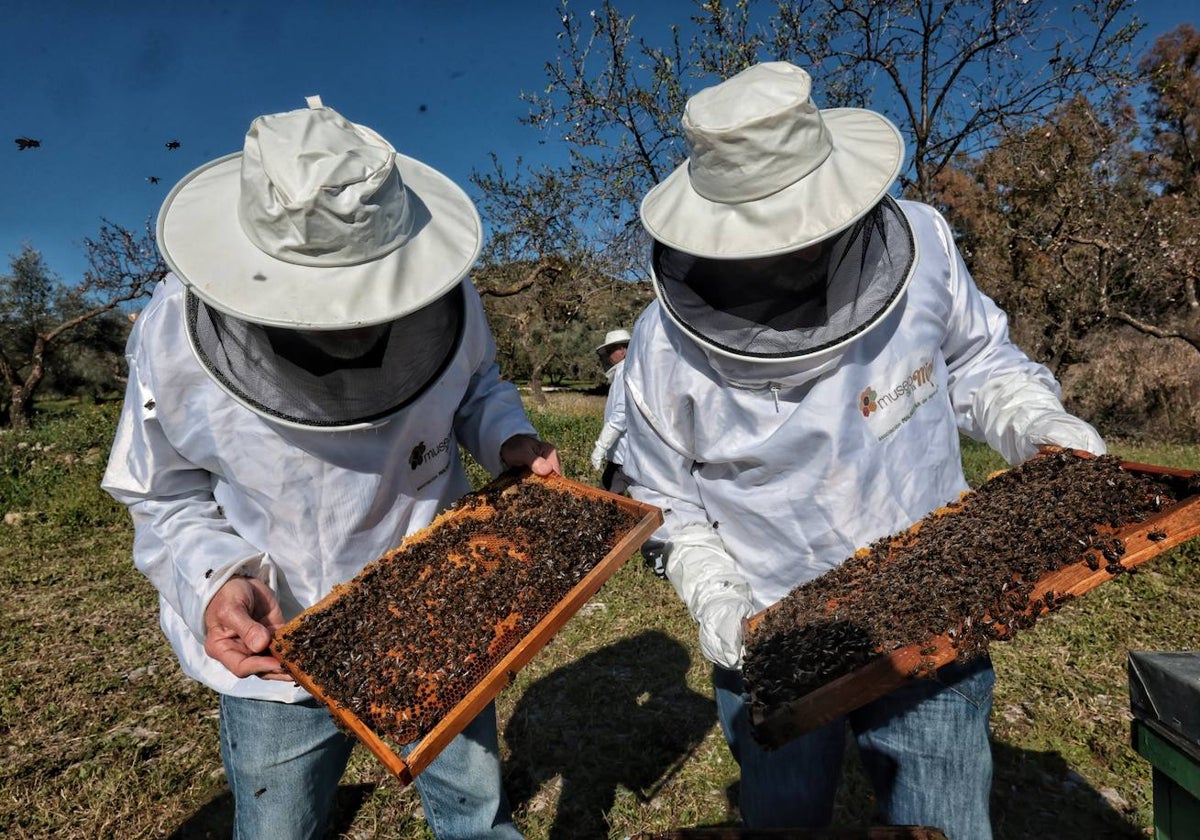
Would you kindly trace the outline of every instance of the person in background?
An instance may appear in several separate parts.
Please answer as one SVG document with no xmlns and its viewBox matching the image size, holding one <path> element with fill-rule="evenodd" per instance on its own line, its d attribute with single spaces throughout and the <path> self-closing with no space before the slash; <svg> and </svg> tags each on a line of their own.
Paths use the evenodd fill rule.
<svg viewBox="0 0 1200 840">
<path fill-rule="evenodd" d="M 167 196 L 157 221 L 158 244 L 171 270 L 137 320 L 127 346 L 129 385 L 102 487 L 129 509 L 134 525 L 133 561 L 159 591 L 160 624 L 187 674 L 219 693 L 220 751 L 235 804 L 235 838 L 321 837 L 354 739 L 336 727 L 328 710 L 295 683 L 268 650 L 273 631 L 421 528 L 470 489 L 459 453 L 461 444 L 493 474 L 522 465 L 541 475 L 560 471 L 556 449 L 536 436 L 513 385 L 499 378 L 492 335 L 468 273 L 481 247 L 481 223 L 469 198 L 443 174 L 397 151 L 374 130 L 351 122 L 312 96 L 308 108 L 259 117 L 249 127 L 242 152 L 216 159 L 186 176 Z M 488 706 L 416 780 L 429 826 L 438 838 L 518 837 L 501 785 L 494 709 Z"/>
<path fill-rule="evenodd" d="M 1010 341 L 1005 315 L 975 284 L 954 244 L 953 232 L 933 207 L 889 196 L 904 160 L 902 136 L 887 119 L 867 109 L 817 109 L 808 72 L 787 62 L 754 65 L 689 99 L 681 120 L 690 158 L 644 196 L 639 215 L 650 236 L 655 300 L 636 322 L 625 368 L 629 492 L 634 499 L 661 507 L 666 521 L 657 534 L 668 578 L 698 624 L 700 649 L 712 662 L 720 724 L 740 769 L 739 806 L 747 827 L 821 827 L 830 823 L 848 728 L 876 794 L 877 817 L 886 824 L 938 827 L 954 840 L 990 839 L 989 797 L 992 769 L 988 726 L 994 674 L 987 656 L 949 665 L 778 749 L 766 751 L 751 738 L 742 672 L 744 621 L 881 537 L 901 531 L 968 489 L 960 460 L 959 433 L 985 441 L 1015 465 L 1048 443 L 1103 454 L 1106 446 L 1094 428 L 1064 410 L 1055 378 Z"/>
<path fill-rule="evenodd" d="M 599 470 L 603 468 L 601 483 L 604 489 L 616 493 L 623 493 L 628 486 L 621 468 L 624 460 L 625 406 L 623 372 L 627 350 L 631 337 L 627 330 L 619 329 L 607 332 L 603 343 L 595 349 L 606 369 L 605 374 L 609 387 L 604 413 L 603 425 L 591 455 L 591 462 L 594 469 Z"/>
</svg>

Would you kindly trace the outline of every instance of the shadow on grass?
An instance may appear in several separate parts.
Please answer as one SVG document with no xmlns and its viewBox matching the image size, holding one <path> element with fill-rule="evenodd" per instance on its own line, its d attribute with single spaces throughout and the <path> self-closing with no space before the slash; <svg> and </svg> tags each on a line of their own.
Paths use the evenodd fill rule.
<svg viewBox="0 0 1200 840">
<path fill-rule="evenodd" d="M 1055 837 L 1104 838 L 1114 840 L 1141 838 L 1147 836 L 1072 769 L 1066 760 L 1057 752 L 1036 752 L 993 741 L 994 774 L 991 801 L 993 826 L 997 840 L 1019 840 L 1032 837 Z"/>
<path fill-rule="evenodd" d="M 703 740 L 717 718 L 714 701 L 688 688 L 685 677 L 690 663 L 688 649 L 665 633 L 652 630 L 610 645 L 546 675 L 524 691 L 504 732 L 511 754 L 506 767 L 506 785 L 514 811 L 537 808 L 534 802 L 543 786 L 555 779 L 562 780 L 548 837 L 575 840 L 609 837 L 606 816 L 613 807 L 619 787 L 633 791 L 640 801 L 649 802 Z"/>
<path fill-rule="evenodd" d="M 169 836 L 167 840 L 228 840 L 232 835 L 233 828 L 234 806 L 232 794 L 227 790 L 202 806 Z M 339 785 L 336 794 L 333 818 L 325 836 L 331 838 L 344 835 L 349 831 L 359 810 L 376 788 L 374 784 Z"/>
</svg>

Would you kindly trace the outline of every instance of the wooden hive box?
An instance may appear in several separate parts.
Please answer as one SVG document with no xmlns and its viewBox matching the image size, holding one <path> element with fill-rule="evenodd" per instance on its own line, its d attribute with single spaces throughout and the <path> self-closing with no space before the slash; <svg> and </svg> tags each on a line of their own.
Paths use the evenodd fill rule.
<svg viewBox="0 0 1200 840">
<path fill-rule="evenodd" d="M 663 520 L 659 509 L 559 476 L 539 477 L 523 471 L 508 473 L 459 501 L 435 520 L 278 630 L 271 647 L 293 679 L 329 708 L 337 724 L 360 739 L 404 784 L 408 784 L 442 751 L 640 546 Z"/>
<path fill-rule="evenodd" d="M 934 512 L 908 530 L 880 540 L 824 576 L 794 589 L 784 600 L 751 617 L 747 623 L 746 681 L 751 700 L 750 717 L 754 737 L 767 747 L 776 747 L 888 694 L 909 679 L 931 675 L 941 666 L 983 651 L 990 641 L 1003 641 L 1035 623 L 1037 617 L 1200 534 L 1200 477 L 1196 472 L 1054 450 L 995 477 L 954 504 Z M 1008 493 L 1019 494 L 1023 488 L 1030 498 L 1015 497 L 1016 507 L 1005 527 L 1033 540 L 1033 555 L 1045 544 L 1047 556 L 1035 575 L 1002 564 L 994 588 L 974 593 L 978 600 L 930 616 L 927 603 L 914 604 L 928 623 L 906 639 L 854 616 L 854 601 L 875 586 L 883 592 L 888 575 L 918 575 L 903 563 L 924 542 L 936 541 L 938 531 L 970 525 L 982 533 L 987 523 L 970 521 L 974 504 L 985 497 L 995 481 L 1010 481 Z M 1130 501 L 1123 515 L 1069 529 L 1057 534 L 1056 520 L 1070 518 L 1053 509 L 1056 502 L 1071 506 L 1071 495 L 1060 488 L 1055 499 L 1036 501 L 1030 485 L 1021 485 L 1023 474 L 1058 469 L 1067 482 L 1094 480 L 1069 471 L 1116 468 L 1118 472 L 1093 479 L 1113 486 L 1113 494 L 1147 495 Z M 786 675 L 780 669 L 788 645 L 828 654 L 828 661 L 807 672 L 808 662 Z M 941 578 L 907 582 L 913 601 L 939 602 L 939 589 L 954 572 Z M 981 569 L 967 565 L 964 551 L 957 574 L 970 579 L 985 576 Z M 847 672 L 839 673 L 833 660 L 849 648 Z M 808 621 L 798 620 L 794 606 L 808 598 Z M 782 684 L 788 680 L 802 688 L 790 697 Z M 1050 546 L 1060 545 L 1057 559 L 1049 556 Z M 889 606 L 876 603 L 875 613 L 887 613 Z M 1008 560 L 1001 551 L 993 560 Z M 895 603 L 898 613 L 908 608 Z"/>
</svg>

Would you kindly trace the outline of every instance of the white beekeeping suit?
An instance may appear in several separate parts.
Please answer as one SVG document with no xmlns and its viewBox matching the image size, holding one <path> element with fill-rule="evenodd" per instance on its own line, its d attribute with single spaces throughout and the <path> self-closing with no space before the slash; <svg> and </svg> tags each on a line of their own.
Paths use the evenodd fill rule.
<svg viewBox="0 0 1200 840">
<path fill-rule="evenodd" d="M 353 741 L 290 675 L 268 646 L 277 627 L 318 602 L 469 491 L 460 445 L 492 473 L 519 466 L 544 474 L 559 471 L 555 449 L 537 438 L 514 385 L 501 379 L 482 304 L 467 275 L 481 248 L 482 226 L 471 199 L 445 175 L 398 152 L 375 130 L 352 122 L 312 97 L 307 108 L 254 119 L 241 151 L 196 168 L 171 190 L 158 216 L 157 241 L 170 270 L 132 330 L 127 347 L 130 381 L 102 487 L 129 509 L 134 525 L 133 562 L 159 592 L 160 623 L 185 673 L 219 693 L 221 756 L 234 798 L 237 836 L 322 836 Z M 502 790 L 494 711 L 489 706 L 476 715 L 416 783 L 438 836 L 519 837 Z"/>
<path fill-rule="evenodd" d="M 991 764 L 987 730 L 993 674 L 986 657 L 946 666 L 914 696 L 901 689 L 776 751 L 764 750 L 751 736 L 741 668 L 744 620 L 883 536 L 902 530 L 967 489 L 960 460 L 959 433 L 988 442 L 1012 464 L 1034 455 L 1042 443 L 1105 452 L 1096 430 L 1064 411 L 1053 375 L 1010 342 L 1005 314 L 975 286 L 944 219 L 931 207 L 888 197 L 905 157 L 900 133 L 883 116 L 859 108 L 816 109 L 808 73 L 786 62 L 755 65 L 689 99 L 682 120 L 690 158 L 644 196 L 640 216 L 653 241 L 651 263 L 656 299 L 636 322 L 625 371 L 629 493 L 664 510 L 664 523 L 645 550 L 662 549 L 667 576 L 698 625 L 700 649 L 716 666 L 713 677 L 722 729 L 742 772 L 739 804 L 747 827 L 820 827 L 830 820 L 848 722 L 858 741 L 883 823 L 941 826 L 950 838 L 990 839 L 988 808 Z"/>
<path fill-rule="evenodd" d="M 627 447 L 625 441 L 626 421 L 624 379 L 623 375 L 627 349 L 631 336 L 627 330 L 619 329 L 607 332 L 604 343 L 595 348 L 602 362 L 608 366 L 605 372 L 609 385 L 601 430 L 595 443 L 591 456 L 591 462 L 594 469 L 601 470 L 607 462 L 610 466 L 610 472 L 616 472 L 625 463 Z M 605 483 L 607 489 L 613 489 L 614 476 L 606 472 Z M 625 488 L 623 478 L 615 478 L 620 490 Z"/>
<path fill-rule="evenodd" d="M 671 306 L 656 302 L 639 319 L 625 373 L 629 402 L 627 444 L 638 455 L 626 468 L 634 498 L 663 507 L 667 521 L 657 535 L 664 544 L 667 574 L 700 624 L 703 650 L 719 665 L 737 666 L 741 652 L 740 619 L 781 599 L 793 587 L 823 573 L 875 539 L 903 529 L 966 489 L 958 445 L 958 431 L 991 443 L 1013 464 L 1035 454 L 1038 444 L 1053 443 L 1103 452 L 1103 443 L 1091 427 L 1064 413 L 1052 375 L 1008 341 L 1006 316 L 978 290 L 953 246 L 946 222 L 928 206 L 885 199 L 888 223 L 914 237 L 911 269 L 886 313 L 849 340 L 794 359 L 774 360 L 738 353 L 697 336 L 673 318 Z M 661 252 L 655 266 L 657 288 L 664 285 Z"/>
</svg>

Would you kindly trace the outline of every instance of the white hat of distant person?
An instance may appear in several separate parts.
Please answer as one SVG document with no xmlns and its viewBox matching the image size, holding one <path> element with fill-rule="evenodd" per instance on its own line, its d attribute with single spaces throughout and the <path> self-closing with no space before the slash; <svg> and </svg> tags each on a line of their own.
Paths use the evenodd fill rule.
<svg viewBox="0 0 1200 840">
<path fill-rule="evenodd" d="M 631 340 L 631 335 L 629 331 L 624 329 L 609 330 L 605 336 L 603 343 L 596 348 L 596 352 L 603 355 L 610 351 L 613 348 L 620 345 L 628 345 Z"/>
<path fill-rule="evenodd" d="M 257 117 L 245 136 L 243 151 L 216 159 L 189 173 L 172 189 L 162 205 L 157 224 L 158 244 L 169 267 L 205 303 L 233 317 L 259 324 L 317 330 L 355 327 L 389 322 L 421 308 L 457 285 L 475 262 L 482 243 L 482 225 L 472 201 L 451 180 L 426 164 L 401 154 L 375 130 L 351 122 L 315 97 L 308 97 L 309 108 Z"/>
<path fill-rule="evenodd" d="M 686 104 L 681 125 L 690 157 L 645 196 L 639 208 L 643 225 L 656 240 L 676 250 L 702 257 L 740 259 L 770 256 L 802 249 L 848 228 L 885 196 L 899 174 L 904 158 L 904 141 L 890 120 L 870 110 L 854 108 L 817 109 L 811 98 L 812 81 L 808 72 L 785 61 L 755 64 L 721 83 L 697 92 Z"/>
</svg>

